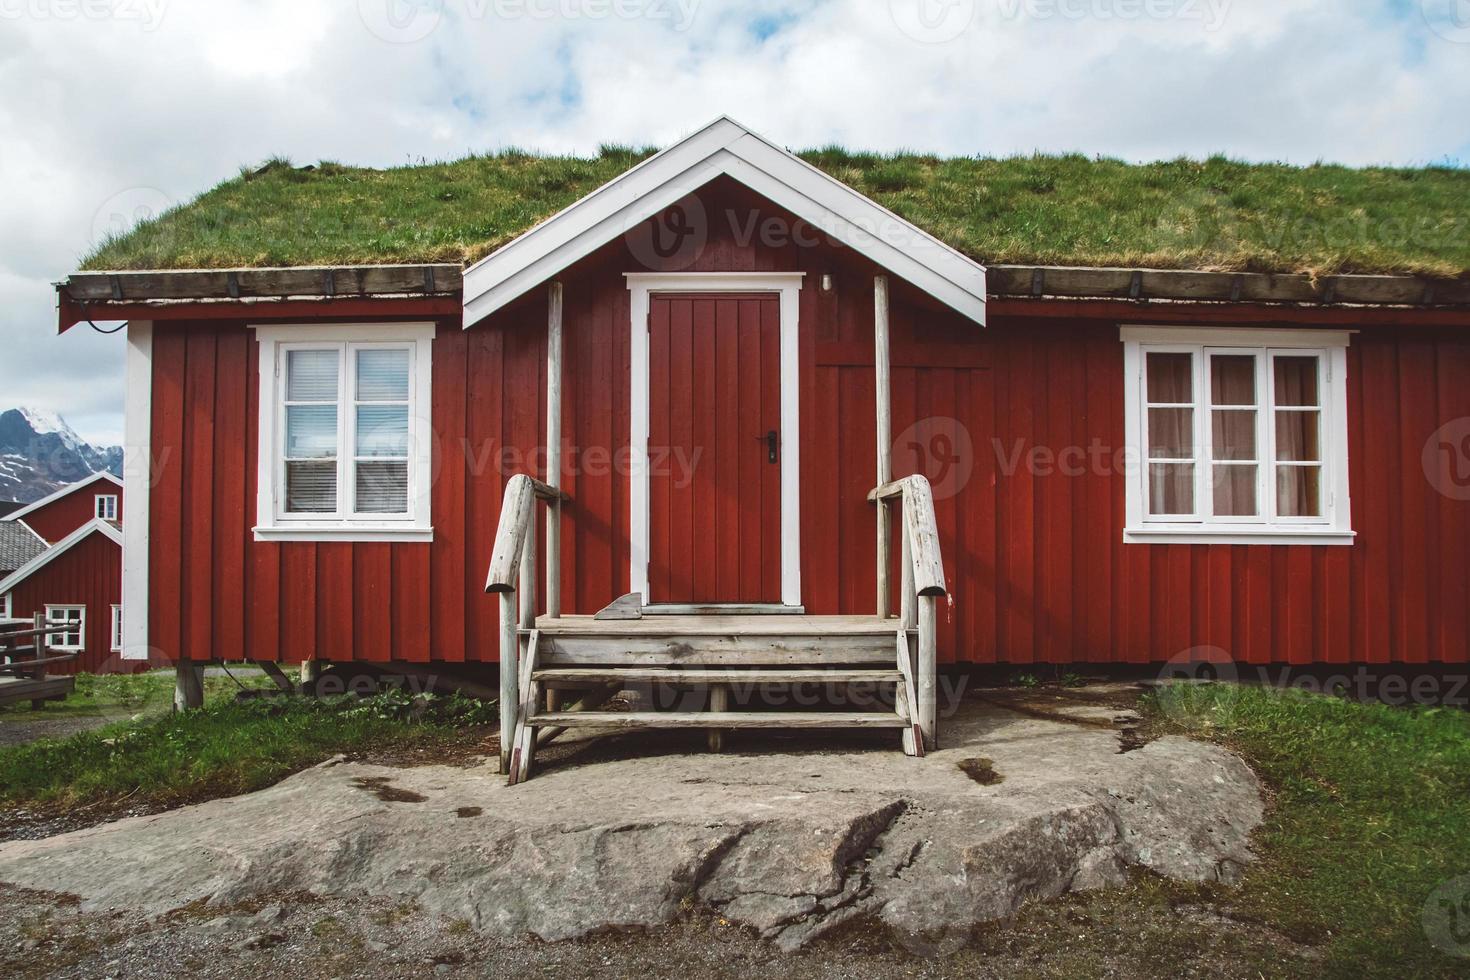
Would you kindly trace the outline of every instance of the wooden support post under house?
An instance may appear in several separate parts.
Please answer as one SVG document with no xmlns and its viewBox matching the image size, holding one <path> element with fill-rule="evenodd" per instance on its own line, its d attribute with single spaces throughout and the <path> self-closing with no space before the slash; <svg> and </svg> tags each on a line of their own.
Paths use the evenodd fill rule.
<svg viewBox="0 0 1470 980">
<path fill-rule="evenodd" d="M 878 275 L 874 281 L 874 335 L 876 423 L 876 486 L 887 485 L 892 479 L 891 388 L 891 366 L 889 293 L 887 276 Z M 890 597 L 889 577 L 891 540 L 889 503 L 879 499 L 876 506 L 877 559 L 877 580 L 876 613 L 879 618 L 888 618 Z"/>
<path fill-rule="evenodd" d="M 547 375 L 547 441 L 545 483 L 554 488 L 561 490 L 562 450 L 563 309 L 563 285 L 557 281 L 548 286 Z M 558 617 L 561 613 L 561 586 L 560 575 L 562 500 L 558 498 L 547 502 L 546 528 L 545 606 L 548 617 Z"/>
<path fill-rule="evenodd" d="M 197 709 L 203 706 L 203 665 L 188 661 L 180 661 L 176 666 L 176 685 L 174 702 L 176 711 Z"/>
</svg>

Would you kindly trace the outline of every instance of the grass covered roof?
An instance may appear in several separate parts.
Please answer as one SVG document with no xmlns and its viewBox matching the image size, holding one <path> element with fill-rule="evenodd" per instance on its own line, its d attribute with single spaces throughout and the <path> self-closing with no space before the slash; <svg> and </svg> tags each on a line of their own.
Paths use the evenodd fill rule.
<svg viewBox="0 0 1470 980">
<path fill-rule="evenodd" d="M 1243 163 L 1220 157 L 1139 164 L 1078 155 L 995 158 L 945 158 L 910 154 L 876 155 L 830 148 L 800 153 L 801 157 L 981 262 L 1320 274 L 1397 273 L 1459 278 L 1470 272 L 1470 170 L 1456 167 L 1366 168 Z M 97 248 L 83 263 L 84 270 L 108 270 L 476 261 L 653 153 L 610 146 L 593 158 L 553 157 L 510 151 L 443 162 L 372 170 L 327 162 L 302 168 L 278 158 L 241 175 Z"/>
</svg>

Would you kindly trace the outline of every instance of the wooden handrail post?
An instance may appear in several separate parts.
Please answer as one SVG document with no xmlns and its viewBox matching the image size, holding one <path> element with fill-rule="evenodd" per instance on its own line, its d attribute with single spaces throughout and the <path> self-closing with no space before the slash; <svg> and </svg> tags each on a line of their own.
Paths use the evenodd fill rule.
<svg viewBox="0 0 1470 980">
<path fill-rule="evenodd" d="M 874 326 L 877 486 L 883 486 L 892 480 L 890 320 L 888 281 L 886 276 L 880 275 L 874 278 Z M 881 499 L 876 507 L 876 532 L 877 540 L 876 613 L 879 618 L 888 618 L 890 605 L 890 588 L 889 579 L 891 538 L 889 508 Z"/>
<path fill-rule="evenodd" d="M 901 555 L 900 569 L 901 573 L 900 612 L 900 620 L 905 630 L 914 628 L 917 624 L 916 595 L 913 570 L 912 541 L 906 516 L 901 514 L 900 521 Z M 879 501 L 879 507 L 888 507 L 887 501 Z"/>
<path fill-rule="evenodd" d="M 917 598 L 918 612 L 918 666 L 916 682 L 919 703 L 918 718 L 923 734 L 926 749 L 937 748 L 937 709 L 936 686 L 937 662 L 937 598 L 932 596 L 921 596 Z"/>
<path fill-rule="evenodd" d="M 563 291 L 561 282 L 552 282 L 548 290 L 547 370 L 547 427 L 546 482 L 551 487 L 561 490 L 562 445 Z M 560 574 L 562 502 L 559 498 L 548 502 L 546 517 L 546 544 L 545 593 L 546 615 L 557 618 L 561 612 L 561 589 Z"/>
<path fill-rule="evenodd" d="M 501 592 L 499 596 L 500 638 L 500 660 L 499 664 L 500 680 L 500 773 L 509 775 L 513 737 L 518 719 L 519 701 L 519 644 L 517 628 L 517 611 L 516 596 L 510 592 Z"/>
</svg>

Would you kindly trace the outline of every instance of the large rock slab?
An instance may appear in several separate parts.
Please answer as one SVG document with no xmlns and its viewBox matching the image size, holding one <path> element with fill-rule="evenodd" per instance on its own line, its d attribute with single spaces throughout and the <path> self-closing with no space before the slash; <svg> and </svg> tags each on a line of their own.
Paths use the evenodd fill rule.
<svg viewBox="0 0 1470 980">
<path fill-rule="evenodd" d="M 608 929 L 658 926 L 692 907 L 706 907 L 791 949 L 854 916 L 872 915 L 921 952 L 962 942 L 974 923 L 1008 916 L 1027 901 L 1121 883 L 1131 865 L 1187 881 L 1233 880 L 1252 858 L 1247 838 L 1263 817 L 1259 785 L 1247 766 L 1219 747 L 1170 736 L 1124 754 L 1116 732 L 973 706 L 947 722 L 944 750 L 915 761 L 892 749 L 811 754 L 668 755 L 545 769 L 528 783 L 511 789 L 489 768 L 395 768 L 332 762 L 296 775 L 267 790 L 48 838 L 0 845 L 0 882 L 77 895 L 85 910 L 129 908 L 159 914 L 202 901 L 222 908 L 291 892 L 406 900 L 500 940 L 564 940 Z M 972 777 L 980 757 L 990 761 L 989 786 Z"/>
</svg>

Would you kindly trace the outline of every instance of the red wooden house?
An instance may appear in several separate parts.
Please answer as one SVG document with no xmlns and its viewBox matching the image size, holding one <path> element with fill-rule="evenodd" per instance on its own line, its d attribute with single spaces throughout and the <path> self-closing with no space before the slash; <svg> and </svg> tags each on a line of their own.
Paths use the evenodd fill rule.
<svg viewBox="0 0 1470 980">
<path fill-rule="evenodd" d="M 122 615 L 122 513 L 123 481 L 103 471 L 19 509 L 0 521 L 7 534 L 25 533 L 36 541 L 27 559 L 12 569 L 0 570 L 0 621 L 30 621 L 39 614 L 50 624 L 72 624 L 75 629 L 50 637 L 47 647 L 53 651 L 79 654 L 73 661 L 49 666 L 49 673 L 126 672 L 148 668 L 147 658 L 131 659 L 124 657 Z"/>
<path fill-rule="evenodd" d="M 1247 664 L 1466 663 L 1469 622 L 1464 421 L 1470 414 L 1470 287 L 1407 276 L 1324 276 L 981 265 L 798 158 L 724 118 L 628 172 L 475 264 L 78 273 L 59 286 L 63 329 L 83 317 L 128 318 L 128 448 L 154 464 L 130 475 L 125 545 L 126 647 L 172 658 L 355 662 L 448 670 L 500 664 L 507 723 L 528 729 L 582 723 L 532 703 L 537 687 L 617 682 L 643 672 L 724 691 L 707 670 L 838 670 L 895 686 L 895 709 L 783 720 L 785 724 L 882 724 L 934 733 L 934 664 L 1159 664 L 1205 646 Z M 675 712 L 630 721 L 710 727 L 711 717 Z M 720 712 L 721 727 L 772 719 Z M 591 618 L 623 595 L 621 617 Z"/>
</svg>

